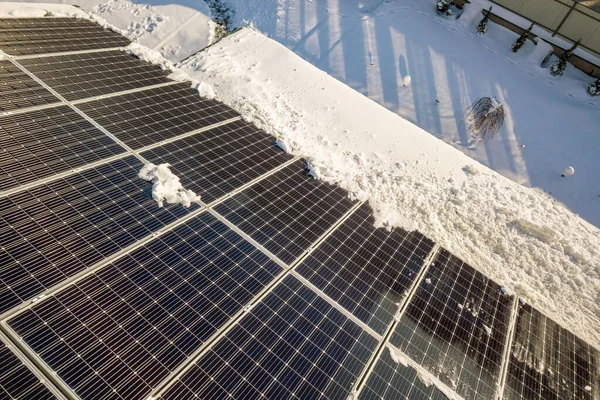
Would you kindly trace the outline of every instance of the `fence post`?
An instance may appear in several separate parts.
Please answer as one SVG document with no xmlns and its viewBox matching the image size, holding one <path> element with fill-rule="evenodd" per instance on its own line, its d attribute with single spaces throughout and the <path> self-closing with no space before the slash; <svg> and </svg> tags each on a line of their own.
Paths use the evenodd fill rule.
<svg viewBox="0 0 600 400">
<path fill-rule="evenodd" d="M 574 0 L 572 5 L 565 16 L 559 24 L 552 34 L 552 37 L 554 37 L 558 32 L 565 22 L 575 8 L 577 4 Z"/>
</svg>

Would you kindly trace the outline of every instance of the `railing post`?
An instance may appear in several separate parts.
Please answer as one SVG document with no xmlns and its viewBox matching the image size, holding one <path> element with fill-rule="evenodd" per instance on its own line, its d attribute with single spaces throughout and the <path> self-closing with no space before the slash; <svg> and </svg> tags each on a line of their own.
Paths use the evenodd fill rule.
<svg viewBox="0 0 600 400">
<path fill-rule="evenodd" d="M 552 34 L 552 37 L 554 37 L 558 32 L 565 22 L 575 8 L 577 4 L 574 0 L 572 5 L 565 16 L 559 24 Z"/>
</svg>

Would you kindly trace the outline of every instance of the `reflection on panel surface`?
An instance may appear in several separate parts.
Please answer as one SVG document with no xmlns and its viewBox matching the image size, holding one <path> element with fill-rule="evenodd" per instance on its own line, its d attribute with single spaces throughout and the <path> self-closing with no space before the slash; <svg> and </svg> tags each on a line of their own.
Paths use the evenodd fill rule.
<svg viewBox="0 0 600 400">
<path fill-rule="evenodd" d="M 466 399 L 491 399 L 497 396 L 497 386 L 499 381 L 505 341 L 514 297 L 505 294 L 501 287 L 445 250 L 441 248 L 417 289 L 391 338 L 390 342 L 428 370 Z"/>
<path fill-rule="evenodd" d="M 292 276 L 288 276 L 200 359 L 163 395 L 162 400 L 207 399 L 220 398 L 250 399 L 266 398 L 275 399 L 346 399 L 377 344 L 377 340 Z"/>
<path fill-rule="evenodd" d="M 513 341 L 509 358 L 509 367 L 503 397 L 508 400 L 600 400 L 600 352 L 578 338 L 527 304 L 521 304 L 519 308 Z"/>
<path fill-rule="evenodd" d="M 371 207 L 366 202 L 347 219 L 297 267 L 297 271 L 325 293 L 379 333 L 384 333 L 404 299 L 407 291 L 416 278 L 432 248 L 433 242 L 417 232 L 409 233 L 398 227 L 390 231 L 383 228 L 375 228 Z"/>
<path fill-rule="evenodd" d="M 270 282 L 283 269 L 210 214 L 203 213 L 155 239 L 125 256 L 11 319 L 9 325 L 82 399 L 93 400 L 102 398 L 139 400 L 145 398 L 165 378 Z"/>
<path fill-rule="evenodd" d="M 304 164 L 299 160 L 215 206 L 214 209 L 286 263 L 290 264 L 314 243 L 317 239 L 337 222 L 355 204 L 349 199 L 346 191 L 336 186 L 308 177 L 304 171 Z"/>
</svg>

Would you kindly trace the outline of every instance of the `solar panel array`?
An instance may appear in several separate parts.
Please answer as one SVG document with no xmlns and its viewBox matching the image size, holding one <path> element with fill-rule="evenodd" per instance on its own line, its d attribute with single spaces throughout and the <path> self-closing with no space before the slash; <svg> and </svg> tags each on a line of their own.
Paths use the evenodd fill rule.
<svg viewBox="0 0 600 400">
<path fill-rule="evenodd" d="M 504 289 L 420 233 L 374 227 L 373 211 L 368 204 L 350 200 L 346 190 L 306 176 L 304 163 L 274 147 L 275 138 L 243 120 L 236 111 L 217 101 L 200 97 L 189 82 L 172 82 L 166 72 L 115 48 L 127 45 L 128 39 L 83 19 L 40 18 L 36 19 L 0 19 L 0 49 L 13 56 L 0 64 L 0 398 L 163 399 L 219 398 L 442 399 L 449 397 L 516 400 L 569 399 L 599 400 L 599 352 L 529 306 L 521 304 Z M 149 184 L 137 176 L 144 162 L 167 163 L 185 187 L 201 195 L 202 204 L 156 206 Z"/>
</svg>

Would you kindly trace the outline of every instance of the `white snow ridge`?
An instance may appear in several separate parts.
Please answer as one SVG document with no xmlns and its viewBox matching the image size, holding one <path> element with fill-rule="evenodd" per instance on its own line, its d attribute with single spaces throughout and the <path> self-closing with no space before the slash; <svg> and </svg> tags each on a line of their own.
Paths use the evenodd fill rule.
<svg viewBox="0 0 600 400">
<path fill-rule="evenodd" d="M 170 171 L 169 164 L 161 164 L 157 166 L 151 163 L 148 163 L 143 166 L 138 175 L 142 179 L 153 182 L 152 192 L 152 196 L 160 208 L 165 200 L 169 204 L 179 203 L 185 207 L 190 207 L 192 202 L 199 202 L 200 196 L 191 190 L 184 189 L 179 178 Z"/>
</svg>

